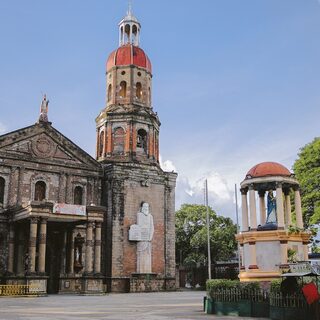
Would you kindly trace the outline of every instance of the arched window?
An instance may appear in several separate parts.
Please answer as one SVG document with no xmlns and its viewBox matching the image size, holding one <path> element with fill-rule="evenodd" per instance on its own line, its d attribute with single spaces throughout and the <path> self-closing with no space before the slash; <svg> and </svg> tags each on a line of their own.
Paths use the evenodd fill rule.
<svg viewBox="0 0 320 320">
<path fill-rule="evenodd" d="M 0 178 L 0 204 L 4 205 L 2 204 L 4 204 L 4 200 L 5 186 L 5 179 L 1 177 Z"/>
<path fill-rule="evenodd" d="M 107 97 L 108 103 L 111 99 L 112 95 L 112 86 L 110 83 L 108 87 Z"/>
<path fill-rule="evenodd" d="M 120 88 L 119 97 L 121 98 L 125 98 L 127 94 L 127 83 L 124 81 L 123 80 L 120 84 Z"/>
<path fill-rule="evenodd" d="M 140 82 L 137 82 L 136 85 L 136 98 L 140 100 L 142 97 L 142 86 Z"/>
<path fill-rule="evenodd" d="M 126 25 L 125 26 L 125 43 L 129 43 L 130 41 L 130 25 L 128 24 Z"/>
<path fill-rule="evenodd" d="M 137 133 L 137 146 L 138 150 L 139 148 L 143 150 L 145 152 L 147 152 L 147 132 L 143 129 L 139 129 Z"/>
<path fill-rule="evenodd" d="M 83 203 L 83 188 L 80 186 L 76 186 L 74 190 L 74 204 L 77 205 L 82 205 Z"/>
<path fill-rule="evenodd" d="M 103 130 L 100 134 L 99 139 L 99 157 L 102 157 L 103 156 L 104 140 L 104 132 Z"/>
<path fill-rule="evenodd" d="M 121 127 L 119 127 L 114 130 L 113 143 L 113 152 L 116 153 L 120 153 L 124 152 L 125 130 Z"/>
<path fill-rule="evenodd" d="M 138 29 L 136 25 L 133 25 L 132 30 L 132 42 L 133 44 L 137 44 L 137 37 Z"/>
<path fill-rule="evenodd" d="M 46 183 L 43 181 L 38 181 L 37 183 L 36 181 L 35 187 L 34 200 L 37 201 L 43 201 L 46 197 Z"/>
</svg>

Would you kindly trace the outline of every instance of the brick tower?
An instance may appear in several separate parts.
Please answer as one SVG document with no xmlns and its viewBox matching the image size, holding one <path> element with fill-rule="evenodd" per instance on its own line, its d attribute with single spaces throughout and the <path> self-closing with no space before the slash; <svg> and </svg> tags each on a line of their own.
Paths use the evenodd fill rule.
<svg viewBox="0 0 320 320">
<path fill-rule="evenodd" d="M 106 105 L 96 119 L 97 137 L 96 159 L 104 165 L 104 181 L 102 193 L 103 202 L 107 209 L 103 231 L 104 250 L 103 254 L 104 266 L 103 270 L 107 280 L 108 291 L 144 291 L 167 290 L 175 288 L 175 228 L 174 213 L 176 173 L 163 172 L 159 164 L 159 133 L 160 121 L 152 106 L 152 71 L 151 62 L 143 50 L 139 47 L 141 26 L 129 7 L 127 14 L 119 24 L 119 47 L 108 56 L 106 67 Z M 154 232 L 151 242 L 151 272 L 143 274 L 137 272 L 137 241 L 129 241 L 129 232 L 130 226 L 137 223 L 137 215 L 143 202 L 148 202 L 154 225 Z"/>
</svg>

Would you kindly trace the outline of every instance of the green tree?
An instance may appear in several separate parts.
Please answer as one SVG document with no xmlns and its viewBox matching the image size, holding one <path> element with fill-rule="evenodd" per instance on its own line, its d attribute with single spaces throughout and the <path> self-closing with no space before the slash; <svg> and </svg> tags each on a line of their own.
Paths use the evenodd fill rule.
<svg viewBox="0 0 320 320">
<path fill-rule="evenodd" d="M 299 153 L 298 158 L 295 162 L 293 168 L 295 174 L 300 184 L 301 190 L 302 209 L 303 213 L 304 221 L 307 227 L 311 226 L 320 222 L 320 137 L 317 137 L 310 143 L 301 148 Z"/>
<path fill-rule="evenodd" d="M 207 237 L 206 214 L 206 207 L 203 205 L 187 204 L 183 204 L 180 210 L 176 211 L 176 252 L 177 262 L 186 265 L 194 266 L 197 264 L 206 264 L 207 254 Z M 219 260 L 228 260 L 234 253 L 237 246 L 235 238 L 237 228 L 231 219 L 217 215 L 209 206 L 210 242 L 212 263 Z"/>
</svg>

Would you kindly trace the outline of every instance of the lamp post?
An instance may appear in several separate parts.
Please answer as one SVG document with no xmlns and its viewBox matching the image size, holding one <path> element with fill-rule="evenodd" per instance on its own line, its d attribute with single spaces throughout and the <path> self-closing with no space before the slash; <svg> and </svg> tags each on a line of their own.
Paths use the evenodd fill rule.
<svg viewBox="0 0 320 320">
<path fill-rule="evenodd" d="M 207 231 L 208 252 L 208 277 L 210 281 L 211 279 L 211 259 L 210 240 L 210 221 L 209 217 L 208 198 L 208 191 L 207 178 L 205 181 L 205 197 L 206 213 Z"/>
</svg>

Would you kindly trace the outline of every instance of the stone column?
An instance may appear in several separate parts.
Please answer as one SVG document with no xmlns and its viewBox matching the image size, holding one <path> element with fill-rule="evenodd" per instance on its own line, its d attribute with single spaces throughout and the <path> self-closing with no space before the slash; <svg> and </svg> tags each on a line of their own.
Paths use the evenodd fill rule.
<svg viewBox="0 0 320 320">
<path fill-rule="evenodd" d="M 45 273 L 45 264 L 46 248 L 47 228 L 47 220 L 46 218 L 42 218 L 40 222 L 40 226 L 39 245 L 39 252 L 38 269 L 39 273 Z"/>
<path fill-rule="evenodd" d="M 281 260 L 281 265 L 286 265 L 288 262 L 288 241 L 286 240 L 280 240 L 280 244 Z"/>
<path fill-rule="evenodd" d="M 301 204 L 301 199 L 300 192 L 299 188 L 295 188 L 295 203 L 296 221 L 297 227 L 303 229 L 304 226 L 303 225 L 302 211 Z"/>
<path fill-rule="evenodd" d="M 292 224 L 291 209 L 291 204 L 289 192 L 290 191 L 286 190 L 285 195 L 285 222 L 287 226 L 290 226 Z"/>
<path fill-rule="evenodd" d="M 259 269 L 257 265 L 256 252 L 256 243 L 255 241 L 251 241 L 249 242 L 250 258 L 250 264 L 248 268 L 251 270 L 254 269 Z"/>
<path fill-rule="evenodd" d="M 37 228 L 38 218 L 36 217 L 32 217 L 30 220 L 30 226 L 29 245 L 29 259 L 30 257 L 29 264 L 29 272 L 31 273 L 35 273 L 35 268 L 36 254 L 37 234 Z"/>
<path fill-rule="evenodd" d="M 72 228 L 69 232 L 69 240 L 70 246 L 69 263 L 69 273 L 72 274 L 74 273 L 74 241 L 73 230 Z"/>
<path fill-rule="evenodd" d="M 96 222 L 95 225 L 95 251 L 94 270 L 97 275 L 98 274 L 101 272 L 101 222 Z"/>
<path fill-rule="evenodd" d="M 61 266 L 60 270 L 61 274 L 66 274 L 67 270 L 66 271 L 67 259 L 66 255 L 67 251 L 67 230 L 64 230 L 63 233 L 63 245 L 61 255 Z"/>
<path fill-rule="evenodd" d="M 259 194 L 259 200 L 260 216 L 260 224 L 263 225 L 266 223 L 266 214 L 265 197 L 265 191 L 261 191 L 260 189 Z"/>
<path fill-rule="evenodd" d="M 18 237 L 17 256 L 17 273 L 22 275 L 23 274 L 24 274 L 25 251 L 25 239 L 23 231 L 21 225 L 18 229 Z"/>
<path fill-rule="evenodd" d="M 250 186 L 249 189 L 249 194 L 250 212 L 250 229 L 252 230 L 256 230 L 257 228 L 257 221 L 256 206 L 255 191 L 253 188 L 253 186 Z"/>
<path fill-rule="evenodd" d="M 14 240 L 15 236 L 14 223 L 12 222 L 10 222 L 9 227 L 9 232 L 8 251 L 8 267 L 7 269 L 9 273 L 13 273 L 14 271 Z"/>
<path fill-rule="evenodd" d="M 247 190 L 245 189 L 241 189 L 242 201 L 242 231 L 248 231 L 248 212 L 247 195 Z"/>
<path fill-rule="evenodd" d="M 85 271 L 87 274 L 92 273 L 93 269 L 92 266 L 93 240 L 92 241 L 93 231 L 93 222 L 89 221 L 87 224 L 86 237 L 86 248 L 85 259 L 86 257 L 85 266 Z"/>
<path fill-rule="evenodd" d="M 276 205 L 277 219 L 278 229 L 284 229 L 284 214 L 283 197 L 282 184 L 280 183 L 278 183 L 276 187 Z"/>
</svg>

